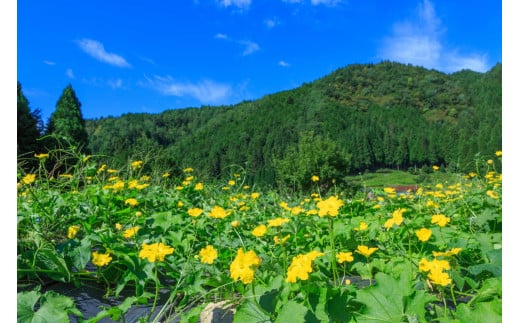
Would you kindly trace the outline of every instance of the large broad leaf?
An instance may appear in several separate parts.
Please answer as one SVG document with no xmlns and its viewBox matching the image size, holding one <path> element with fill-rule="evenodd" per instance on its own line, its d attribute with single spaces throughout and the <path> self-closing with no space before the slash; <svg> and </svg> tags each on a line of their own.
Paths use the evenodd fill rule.
<svg viewBox="0 0 520 323">
<path fill-rule="evenodd" d="M 18 293 L 17 301 L 18 305 L 17 316 L 17 322 L 29 323 L 64 322 L 70 322 L 69 313 L 82 318 L 82 314 L 76 307 L 73 300 L 69 297 L 57 293 L 52 291 L 49 291 L 42 295 L 42 294 L 36 291 Z M 36 311 L 36 308 L 39 301 L 39 306 Z"/>
<path fill-rule="evenodd" d="M 308 322 L 317 321 L 317 319 L 311 320 L 305 317 L 311 312 L 306 307 L 296 302 L 291 300 L 284 304 L 280 311 L 278 316 L 276 320 L 277 323 L 296 322 Z"/>
<path fill-rule="evenodd" d="M 90 239 L 85 238 L 81 240 L 81 245 L 75 248 L 71 251 L 71 255 L 73 264 L 77 270 L 83 270 L 88 262 L 89 262 L 91 254 L 91 244 Z"/>
<path fill-rule="evenodd" d="M 272 322 L 269 316 L 264 313 L 257 305 L 250 301 L 246 301 L 238 307 L 236 313 L 235 312 L 233 323 L 253 323 L 268 322 Z M 285 322 L 292 322 L 290 320 Z M 295 322 L 297 321 L 292 321 Z"/>
<path fill-rule="evenodd" d="M 494 322 L 502 322 L 502 304 L 501 300 L 496 299 L 492 301 L 484 303 L 476 303 L 474 308 L 466 304 L 460 304 L 454 314 L 461 322 L 487 322 L 491 323 Z"/>
<path fill-rule="evenodd" d="M 403 273 L 398 281 L 389 275 L 379 272 L 376 276 L 376 285 L 362 289 L 357 292 L 357 300 L 363 303 L 365 307 L 357 317 L 357 322 L 402 322 L 406 316 L 409 320 L 414 318 L 421 322 L 425 321 L 425 305 L 436 300 L 434 296 L 430 295 L 423 291 L 414 290 L 408 274 Z"/>
<path fill-rule="evenodd" d="M 501 277 L 502 273 L 502 248 L 497 250 L 490 250 L 486 253 L 489 263 L 484 264 L 480 264 L 468 267 L 468 269 L 473 275 L 478 275 L 484 271 L 488 271 L 496 277 Z"/>
</svg>

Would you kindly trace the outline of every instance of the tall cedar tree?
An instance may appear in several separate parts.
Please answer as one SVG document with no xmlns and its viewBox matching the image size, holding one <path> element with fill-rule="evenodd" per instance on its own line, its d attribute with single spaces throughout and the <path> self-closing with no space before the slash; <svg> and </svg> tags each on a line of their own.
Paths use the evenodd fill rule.
<svg viewBox="0 0 520 323">
<path fill-rule="evenodd" d="M 41 123 L 38 109 L 32 112 L 29 107 L 29 102 L 23 93 L 21 83 L 17 81 L 17 153 L 19 157 L 32 157 L 32 154 L 39 153 L 40 145 L 37 140 L 41 135 L 39 127 Z"/>
<path fill-rule="evenodd" d="M 51 115 L 48 125 L 46 134 L 53 134 L 65 138 L 73 145 L 85 151 L 88 144 L 88 135 L 86 130 L 85 121 L 83 118 L 81 110 L 81 104 L 77 97 L 72 85 L 69 84 L 63 91 L 61 96 L 57 102 L 55 111 Z"/>
</svg>

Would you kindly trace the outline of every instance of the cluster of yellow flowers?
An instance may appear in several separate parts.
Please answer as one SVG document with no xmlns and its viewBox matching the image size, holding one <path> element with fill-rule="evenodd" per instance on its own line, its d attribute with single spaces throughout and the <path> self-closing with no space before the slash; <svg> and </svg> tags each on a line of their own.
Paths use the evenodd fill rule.
<svg viewBox="0 0 520 323">
<path fill-rule="evenodd" d="M 153 262 L 160 261 L 164 261 L 165 256 L 173 253 L 175 249 L 166 245 L 161 242 L 157 243 L 150 244 L 142 243 L 142 247 L 139 253 L 139 257 L 143 259 L 148 259 L 148 261 Z"/>
<path fill-rule="evenodd" d="M 200 250 L 199 254 L 202 263 L 211 264 L 213 264 L 214 260 L 217 258 L 218 254 L 217 250 L 211 245 L 207 245 L 207 246 Z"/>
<path fill-rule="evenodd" d="M 329 216 L 333 217 L 337 216 L 339 212 L 339 208 L 344 205 L 344 202 L 336 197 L 337 196 L 332 196 L 328 198 L 329 199 L 319 201 L 317 204 L 318 210 L 318 214 L 320 217 Z"/>
<path fill-rule="evenodd" d="M 287 274 L 286 282 L 296 283 L 297 279 L 303 280 L 307 280 L 309 277 L 309 275 L 312 271 L 312 263 L 316 258 L 325 255 L 321 252 L 316 251 L 312 251 L 305 254 L 301 254 L 293 257 L 292 262 L 288 269 Z"/>
<path fill-rule="evenodd" d="M 252 282 L 254 278 L 254 269 L 261 264 L 261 260 L 252 249 L 251 251 L 244 252 L 241 247 L 238 251 L 237 255 L 233 261 L 230 266 L 230 276 L 234 281 L 241 280 L 244 284 L 248 284 Z"/>
<path fill-rule="evenodd" d="M 384 227 L 388 229 L 392 228 L 394 224 L 398 226 L 403 222 L 403 218 L 402 214 L 407 210 L 403 208 L 399 208 L 393 212 L 392 217 L 385 222 Z"/>
<path fill-rule="evenodd" d="M 424 272 L 428 272 L 427 276 L 433 283 L 438 285 L 445 286 L 449 285 L 452 281 L 448 274 L 443 270 L 449 270 L 450 268 L 449 262 L 446 260 L 440 260 L 436 259 L 429 261 L 423 257 L 419 263 L 419 270 Z"/>
</svg>

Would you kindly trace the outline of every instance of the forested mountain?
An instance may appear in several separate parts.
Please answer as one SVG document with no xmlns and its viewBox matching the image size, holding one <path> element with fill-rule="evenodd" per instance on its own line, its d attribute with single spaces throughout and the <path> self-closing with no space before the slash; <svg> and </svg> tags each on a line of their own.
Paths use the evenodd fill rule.
<svg viewBox="0 0 520 323">
<path fill-rule="evenodd" d="M 500 62 L 487 73 L 479 73 L 467 70 L 449 74 L 410 65 L 385 61 L 377 64 L 354 64 L 341 68 L 326 76 L 291 90 L 275 93 L 253 101 L 246 101 L 230 106 L 207 106 L 166 111 L 159 114 L 132 114 L 86 121 L 91 153 L 117 157 L 109 162 L 113 165 L 121 165 L 130 159 L 145 158 L 155 165 L 173 172 L 189 166 L 197 170 L 202 178 L 228 176 L 231 165 L 242 167 L 251 176 L 249 180 L 257 184 L 285 183 L 304 188 L 302 178 L 309 179 L 314 173 L 325 180 L 341 181 L 341 176 L 382 168 L 414 169 L 437 164 L 458 171 L 472 170 L 475 154 L 490 155 L 501 148 L 502 118 L 502 66 Z"/>
</svg>

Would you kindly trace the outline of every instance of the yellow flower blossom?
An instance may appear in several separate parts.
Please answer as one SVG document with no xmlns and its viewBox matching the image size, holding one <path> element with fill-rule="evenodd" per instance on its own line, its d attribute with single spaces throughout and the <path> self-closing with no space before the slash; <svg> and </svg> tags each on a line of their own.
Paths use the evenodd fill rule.
<svg viewBox="0 0 520 323">
<path fill-rule="evenodd" d="M 199 253 L 200 258 L 202 263 L 211 264 L 213 264 L 214 260 L 217 258 L 218 254 L 215 248 L 211 245 L 207 245 L 207 246 L 200 250 Z"/>
<path fill-rule="evenodd" d="M 328 216 L 326 215 L 333 217 L 337 216 L 339 213 L 339 208 L 344 205 L 344 202 L 336 197 L 337 196 L 332 196 L 328 198 L 328 199 L 320 201 L 317 203 L 318 211 L 318 215 L 321 217 Z"/>
<path fill-rule="evenodd" d="M 387 220 L 384 225 L 384 227 L 388 229 L 392 227 L 394 224 L 398 226 L 403 222 L 403 218 L 402 215 L 406 210 L 407 209 L 400 208 L 396 210 L 395 210 L 392 215 L 392 218 Z"/>
<path fill-rule="evenodd" d="M 228 185 L 232 186 L 236 185 L 236 184 L 235 180 L 229 180 L 228 183 Z"/>
<path fill-rule="evenodd" d="M 114 174 L 112 173 L 117 173 L 120 171 L 113 169 L 109 169 L 108 168 L 107 173 Z"/>
<path fill-rule="evenodd" d="M 499 198 L 499 194 L 496 192 L 491 190 L 487 190 L 486 193 L 486 195 L 494 199 L 498 199 Z"/>
<path fill-rule="evenodd" d="M 214 206 L 208 215 L 208 216 L 212 218 L 221 219 L 226 217 L 232 212 L 228 211 L 227 211 L 223 208 L 219 206 Z"/>
<path fill-rule="evenodd" d="M 59 177 L 62 178 L 72 179 L 73 177 L 73 175 L 69 174 L 59 174 Z"/>
<path fill-rule="evenodd" d="M 92 252 L 92 263 L 97 266 L 100 267 L 108 265 L 111 262 L 112 258 L 109 253 L 98 253 L 97 251 L 93 251 L 95 252 Z"/>
<path fill-rule="evenodd" d="M 141 184 L 136 185 L 136 187 L 135 188 L 139 190 L 141 190 L 149 186 L 151 184 L 145 183 Z"/>
<path fill-rule="evenodd" d="M 262 225 L 259 225 L 253 229 L 252 234 L 257 237 L 262 237 L 267 232 L 267 228 L 264 224 L 260 224 Z"/>
<path fill-rule="evenodd" d="M 258 199 L 260 195 L 261 194 L 257 192 L 253 192 L 252 194 L 251 192 L 251 198 L 254 199 Z"/>
<path fill-rule="evenodd" d="M 496 151 L 495 154 L 497 157 L 501 157 L 502 155 L 502 151 Z"/>
<path fill-rule="evenodd" d="M 461 250 L 462 252 L 462 248 L 453 248 L 445 252 L 439 252 L 433 251 L 434 258 L 435 257 L 449 257 L 455 255 L 457 255 Z"/>
<path fill-rule="evenodd" d="M 137 161 L 133 161 L 131 164 L 131 168 L 134 169 L 141 168 L 143 163 L 143 161 L 139 160 Z"/>
<path fill-rule="evenodd" d="M 432 231 L 429 229 L 425 228 L 421 228 L 415 232 L 416 234 L 416 235 L 420 241 L 425 242 L 429 240 L 432 234 Z"/>
<path fill-rule="evenodd" d="M 281 245 L 285 243 L 290 237 L 290 234 L 289 234 L 284 237 L 275 236 L 273 239 L 276 245 Z"/>
<path fill-rule="evenodd" d="M 134 227 L 127 229 L 123 232 L 123 236 L 128 239 L 129 238 L 133 237 L 139 230 L 140 228 L 141 227 L 137 226 L 135 227 Z"/>
<path fill-rule="evenodd" d="M 239 225 L 240 227 L 240 222 L 236 220 L 235 220 L 231 222 L 231 226 L 234 228 L 238 227 Z"/>
<path fill-rule="evenodd" d="M 170 173 L 166 172 L 161 175 L 163 176 L 161 177 L 166 178 L 170 176 Z"/>
<path fill-rule="evenodd" d="M 44 159 L 49 157 L 49 154 L 47 153 L 43 153 L 39 154 L 35 154 L 34 156 L 39 159 Z"/>
<path fill-rule="evenodd" d="M 376 251 L 380 248 L 378 248 L 374 247 L 370 248 L 367 246 L 363 245 L 359 245 L 355 251 L 356 252 L 368 258 L 371 255 Z"/>
<path fill-rule="evenodd" d="M 135 216 L 138 217 L 142 216 L 142 212 L 140 211 L 136 211 Z"/>
<path fill-rule="evenodd" d="M 203 190 L 204 186 L 203 183 L 199 183 L 201 182 L 197 183 L 196 184 L 194 188 L 194 190 L 198 191 Z"/>
<path fill-rule="evenodd" d="M 431 221 L 432 224 L 437 224 L 441 227 L 445 227 L 447 223 L 448 223 L 452 220 L 448 217 L 447 217 L 443 214 L 437 214 L 432 216 Z"/>
<path fill-rule="evenodd" d="M 134 198 L 129 198 L 125 200 L 124 204 L 127 205 L 131 205 L 129 206 L 133 207 L 139 204 L 139 202 Z"/>
<path fill-rule="evenodd" d="M 359 231 L 363 231 L 368 229 L 368 224 L 366 222 L 362 221 L 361 221 L 359 225 L 360 226 L 355 228 L 352 230 Z"/>
<path fill-rule="evenodd" d="M 439 170 L 439 166 L 435 165 L 432 167 L 434 171 L 435 171 Z"/>
<path fill-rule="evenodd" d="M 187 213 L 191 216 L 193 217 L 197 217 L 201 215 L 203 213 L 203 209 L 195 207 L 196 208 L 192 208 L 188 209 Z"/>
<path fill-rule="evenodd" d="M 36 175 L 34 174 L 27 174 L 27 175 L 23 177 L 22 182 L 27 185 L 31 184 L 35 181 L 36 177 Z"/>
<path fill-rule="evenodd" d="M 429 261 L 423 257 L 419 263 L 419 270 L 424 272 L 428 272 L 428 277 L 433 283 L 438 285 L 445 286 L 449 285 L 452 281 L 448 274 L 443 270 L 449 270 L 450 268 L 449 262 L 445 260 L 439 260 L 435 259 L 431 261 Z"/>
<path fill-rule="evenodd" d="M 318 177 L 320 176 L 314 175 L 311 177 L 311 181 L 314 182 L 318 182 L 320 178 Z"/>
<path fill-rule="evenodd" d="M 296 206 L 291 208 L 291 214 L 296 216 L 297 215 L 303 212 L 304 210 L 303 208 L 299 206 Z"/>
<path fill-rule="evenodd" d="M 234 281 L 241 280 L 245 284 L 251 283 L 254 279 L 254 269 L 261 264 L 261 260 L 252 249 L 246 252 L 245 253 L 241 247 L 238 251 L 237 255 L 233 261 L 230 266 L 230 276 Z"/>
<path fill-rule="evenodd" d="M 104 171 L 105 171 L 105 170 L 107 166 L 106 164 L 102 164 L 98 170 L 97 171 L 98 174 Z"/>
<path fill-rule="evenodd" d="M 352 252 L 340 252 L 336 254 L 336 256 L 338 263 L 348 262 L 352 262 L 354 259 Z"/>
<path fill-rule="evenodd" d="M 321 252 L 316 251 L 312 251 L 306 254 L 301 254 L 293 257 L 292 262 L 287 271 L 286 282 L 296 283 L 297 279 L 304 280 L 308 280 L 309 274 L 313 271 L 312 267 L 312 263 L 316 258 L 325 255 Z"/>
<path fill-rule="evenodd" d="M 68 227 L 67 234 L 68 239 L 72 239 L 76 236 L 80 229 L 80 226 L 78 225 L 73 225 Z"/>
<path fill-rule="evenodd" d="M 186 168 L 182 171 L 186 173 L 193 172 L 193 168 L 189 167 L 187 168 Z"/>
<path fill-rule="evenodd" d="M 117 223 L 116 222 L 115 227 L 117 230 L 121 230 L 122 229 L 122 225 L 119 223 Z"/>
<path fill-rule="evenodd" d="M 181 207 L 184 206 L 184 202 L 180 201 L 177 202 L 177 207 Z"/>
<path fill-rule="evenodd" d="M 143 243 L 142 247 L 139 253 L 139 257 L 143 259 L 148 259 L 148 261 L 153 262 L 160 261 L 164 261 L 165 256 L 173 253 L 175 249 L 166 245 L 161 242 L 157 243 L 149 244 Z"/>
<path fill-rule="evenodd" d="M 287 218 L 283 218 L 279 217 L 274 219 L 268 220 L 268 227 L 277 227 L 289 222 L 289 219 Z"/>
<path fill-rule="evenodd" d="M 489 159 L 488 161 L 487 159 L 487 164 L 491 164 L 489 165 L 493 164 L 493 160 Z"/>
</svg>

